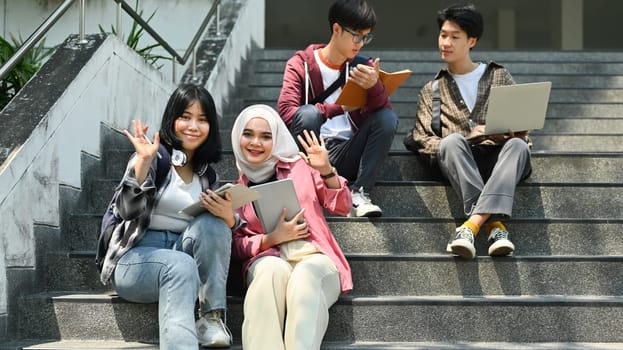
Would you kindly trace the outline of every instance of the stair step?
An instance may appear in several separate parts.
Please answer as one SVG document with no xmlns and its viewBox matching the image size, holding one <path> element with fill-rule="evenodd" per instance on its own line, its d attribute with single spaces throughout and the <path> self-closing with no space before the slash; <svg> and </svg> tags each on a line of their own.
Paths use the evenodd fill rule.
<svg viewBox="0 0 623 350">
<path fill-rule="evenodd" d="M 622 294 L 623 266 L 623 257 L 619 256 L 614 257 L 554 256 L 514 257 L 488 257 L 485 249 L 474 261 L 466 261 L 461 258 L 448 255 L 425 256 L 412 254 L 404 255 L 382 255 L 364 254 L 347 256 L 353 275 L 354 285 L 353 296 L 424 296 L 441 295 L 488 296 L 503 295 L 507 296 L 536 295 L 585 295 L 616 296 Z"/>
<path fill-rule="evenodd" d="M 437 342 L 480 342 L 494 340 L 498 342 L 525 342 L 528 338 L 532 342 L 623 342 L 623 334 L 614 326 L 623 322 L 623 297 L 555 295 L 551 296 L 418 296 L 364 297 L 342 296 L 330 310 L 329 326 L 325 338 L 325 342 Z M 21 329 L 29 336 L 41 339 L 103 339 L 154 342 L 157 336 L 157 304 L 133 304 L 111 295 L 56 293 L 47 295 L 31 296 L 27 298 L 32 304 L 30 310 L 47 311 L 50 317 L 35 317 L 26 314 Z M 241 311 L 241 299 L 229 300 L 228 325 L 234 335 L 234 339 L 240 339 Z M 502 314 L 506 322 L 499 322 Z"/>
<path fill-rule="evenodd" d="M 482 50 L 478 49 L 472 53 L 474 59 L 483 61 L 492 60 L 499 61 L 499 63 L 508 62 L 526 62 L 530 63 L 553 62 L 559 63 L 574 62 L 600 62 L 604 63 L 623 62 L 620 52 L 616 51 L 574 51 L 524 50 Z M 382 50 L 366 49 L 360 54 L 372 57 L 381 57 L 381 62 L 400 61 L 418 62 L 421 61 L 441 61 L 439 51 L 435 49 L 401 50 L 384 49 Z M 296 50 L 290 49 L 267 49 L 265 50 L 256 50 L 252 56 L 256 60 L 272 60 L 285 62 L 294 54 Z"/>
<path fill-rule="evenodd" d="M 446 242 L 454 235 L 455 228 L 462 222 L 461 217 L 453 218 L 415 217 L 391 217 L 386 216 L 378 218 L 356 218 L 328 217 L 329 226 L 344 252 L 357 254 L 361 253 L 384 254 L 394 253 L 399 254 L 415 253 L 422 254 L 437 254 L 445 251 Z M 623 255 L 623 242 L 620 238 L 620 232 L 623 232 L 623 221 L 619 219 L 540 219 L 536 218 L 520 219 L 516 218 L 504 221 L 516 246 L 515 254 L 524 256 L 553 255 Z M 95 252 L 95 233 L 99 232 L 100 214 L 84 214 L 83 221 L 90 220 L 97 229 L 85 230 L 78 226 L 64 229 L 64 239 L 79 242 L 71 247 L 64 246 L 65 251 L 57 254 L 59 259 L 84 251 Z M 486 252 L 487 248 L 486 238 L 476 238 L 475 245 L 478 252 Z M 591 242 L 586 242 L 587 234 L 590 234 Z M 591 244 L 593 239 L 600 244 Z M 49 275 L 57 274 L 50 270 Z M 52 270 L 61 270 L 58 266 Z"/>
<path fill-rule="evenodd" d="M 587 152 L 571 153 L 544 151 L 533 151 L 532 160 L 533 171 L 531 175 L 526 181 L 532 183 L 620 183 L 619 177 L 621 168 L 623 168 L 623 155 L 618 153 Z M 418 157 L 406 150 L 400 151 L 391 151 L 382 167 L 381 179 L 393 181 L 412 181 L 443 180 L 440 176 L 431 171 L 429 166 L 420 162 Z M 113 179 L 116 183 L 121 179 L 124 167 L 131 151 L 112 150 L 106 152 L 106 178 Z M 226 150 L 221 161 L 213 166 L 219 175 L 221 181 L 234 181 L 238 176 L 232 150 Z"/>
<path fill-rule="evenodd" d="M 575 75 L 547 74 L 518 73 L 512 75 L 517 83 L 526 83 L 540 81 L 551 81 L 553 89 L 571 88 L 594 89 L 619 89 L 623 88 L 623 76 L 615 75 L 581 75 L 582 73 Z M 255 72 L 248 80 L 249 89 L 272 87 L 281 88 L 283 80 L 283 71 L 279 72 Z M 420 88 L 434 77 L 435 72 L 426 72 L 424 73 L 414 73 L 403 83 L 398 91 L 404 88 L 413 87 Z M 411 98 L 416 99 L 417 95 Z M 581 85 L 577 84 L 581 80 Z"/>
<path fill-rule="evenodd" d="M 322 350 L 428 350 L 432 349 L 441 350 L 497 350 L 501 349 L 512 350 L 554 349 L 577 350 L 617 350 L 623 348 L 623 343 L 538 343 L 526 342 L 522 343 L 480 342 L 462 342 L 458 343 L 446 342 L 415 342 L 409 343 L 399 342 L 355 342 L 351 343 L 337 342 L 324 342 L 321 347 Z M 17 344 L 11 347 L 9 343 L 3 347 L 0 344 L 0 350 L 82 350 L 86 349 L 103 350 L 159 350 L 158 345 L 120 341 L 98 341 L 66 341 L 50 342 L 28 345 L 30 343 Z M 228 349 L 235 350 L 242 350 L 241 344 L 235 344 Z"/>
<path fill-rule="evenodd" d="M 414 251 L 409 253 L 390 252 L 385 254 L 363 253 L 345 253 L 351 266 L 355 287 L 353 294 L 359 296 L 382 295 L 539 295 L 555 294 L 596 295 L 619 295 L 623 293 L 623 257 L 619 255 L 564 255 L 525 256 L 516 254 L 512 257 L 488 257 L 486 247 L 477 251 L 478 255 L 475 260 L 465 260 L 445 253 L 445 245 L 441 251 L 429 252 Z M 110 288 L 99 283 L 99 276 L 93 264 L 93 255 L 85 254 L 81 256 L 50 255 L 49 290 L 59 290 L 63 288 L 77 291 L 110 292 Z M 515 240 L 516 247 L 524 242 L 518 233 Z M 243 290 L 231 290 L 231 295 L 241 295 Z M 66 276 L 82 276 L 72 278 Z"/>
<path fill-rule="evenodd" d="M 603 103 L 619 103 L 623 102 L 623 92 L 619 89 L 598 89 L 570 88 L 560 89 L 553 85 L 550 95 L 550 104 L 559 103 L 574 103 L 572 104 L 583 103 L 596 104 Z M 242 89 L 241 93 L 243 97 L 247 97 L 259 100 L 277 101 L 281 89 L 281 85 L 265 86 Z M 390 99 L 392 103 L 405 102 L 412 102 L 414 111 L 421 86 L 402 85 L 396 92 L 391 95 Z M 538 81 L 545 81 L 545 79 L 539 79 Z"/>
<path fill-rule="evenodd" d="M 557 62 L 519 62 L 505 61 L 507 62 L 499 62 L 513 74 L 518 74 L 568 75 L 572 76 L 592 74 L 593 75 L 619 75 L 623 74 L 623 62 L 611 62 L 607 64 L 596 62 L 568 62 L 564 64 Z M 416 74 L 431 74 L 431 80 L 441 68 L 445 68 L 447 65 L 438 58 L 434 60 L 412 61 L 381 61 L 381 69 L 390 72 L 406 69 L 409 69 Z M 286 60 L 256 60 L 254 63 L 254 68 L 256 72 L 283 73 L 286 64 Z"/>
<path fill-rule="evenodd" d="M 513 218 L 607 218 L 616 219 L 623 210 L 623 185 L 617 184 L 540 184 L 520 183 L 517 187 L 513 212 Z M 452 218 L 463 217 L 464 214 L 460 199 L 449 185 L 439 182 L 409 181 L 378 181 L 375 189 L 370 195 L 373 202 L 381 207 L 386 217 L 423 217 Z M 108 204 L 117 180 L 96 180 L 92 191 L 91 208 L 102 213 Z"/>
</svg>

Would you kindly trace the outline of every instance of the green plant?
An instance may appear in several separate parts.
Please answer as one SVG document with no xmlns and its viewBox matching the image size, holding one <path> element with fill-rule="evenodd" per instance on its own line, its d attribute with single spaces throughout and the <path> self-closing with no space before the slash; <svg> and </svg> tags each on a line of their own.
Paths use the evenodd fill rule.
<svg viewBox="0 0 623 350">
<path fill-rule="evenodd" d="M 156 64 L 158 60 L 171 60 L 170 57 L 155 54 L 151 53 L 153 49 L 162 46 L 158 43 L 139 48 L 139 42 L 145 32 L 138 22 L 134 21 L 133 22 L 131 29 L 126 40 L 126 44 L 140 55 L 149 63 L 158 69 L 162 68 L 163 65 L 158 65 Z M 143 16 L 143 10 L 138 10 L 139 2 L 140 1 L 136 0 L 135 3 L 134 9 L 142 19 Z M 156 12 L 155 10 L 144 22 L 149 23 L 154 16 Z M 110 33 L 117 35 L 117 30 L 112 24 Z M 106 30 L 99 24 L 99 28 L 102 33 L 106 33 Z"/>
<path fill-rule="evenodd" d="M 9 102 L 40 68 L 43 62 L 55 49 L 45 49 L 45 38 L 39 44 L 26 53 L 22 59 L 8 74 L 0 83 L 0 109 L 4 108 Z M 0 36 L 0 64 L 5 64 L 24 43 L 20 35 L 17 39 L 11 34 L 11 42 Z"/>
</svg>

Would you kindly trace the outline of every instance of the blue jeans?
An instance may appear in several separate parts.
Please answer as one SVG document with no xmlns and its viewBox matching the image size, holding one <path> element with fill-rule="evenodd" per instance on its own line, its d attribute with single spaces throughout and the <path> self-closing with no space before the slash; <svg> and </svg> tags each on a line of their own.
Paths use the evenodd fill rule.
<svg viewBox="0 0 623 350">
<path fill-rule="evenodd" d="M 389 153 L 398 124 L 398 117 L 392 109 L 382 108 L 374 112 L 370 113 L 365 121 L 349 140 L 325 140 L 330 160 L 341 175 L 348 179 L 351 184 L 351 188 L 358 189 L 362 186 L 367 192 L 374 188 L 377 175 Z M 303 136 L 303 130 L 312 130 L 319 136 L 321 126 L 324 122 L 324 118 L 314 105 L 302 105 L 294 115 L 290 130 L 294 137 L 299 135 Z"/>
<path fill-rule="evenodd" d="M 113 276 L 113 284 L 118 294 L 123 298 L 132 302 L 145 303 L 158 302 L 160 349 L 198 349 L 198 343 L 195 325 L 195 304 L 198 296 L 201 312 L 226 309 L 226 284 L 231 252 L 231 230 L 222 219 L 215 217 L 208 212 L 195 218 L 181 234 L 165 231 L 147 231 L 142 239 L 119 260 Z"/>
</svg>

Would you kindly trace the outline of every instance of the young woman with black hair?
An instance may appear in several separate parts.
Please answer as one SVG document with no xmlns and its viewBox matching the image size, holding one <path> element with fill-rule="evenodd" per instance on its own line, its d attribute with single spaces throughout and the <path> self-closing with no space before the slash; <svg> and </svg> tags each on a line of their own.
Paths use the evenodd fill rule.
<svg viewBox="0 0 623 350">
<path fill-rule="evenodd" d="M 232 231 L 240 222 L 232 209 L 230 196 L 223 198 L 211 191 L 218 186 L 218 178 L 210 165 L 221 158 L 221 145 L 217 115 L 212 97 L 203 87 L 187 84 L 178 87 L 170 97 L 162 118 L 160 131 L 155 133 L 152 144 L 146 137 L 148 127 L 139 120 L 132 121 L 133 132 L 124 131 L 136 150 L 129 161 L 121 186 L 122 190 L 116 205 L 127 226 L 124 234 L 113 235 L 105 258 L 101 276 L 103 282 L 111 281 L 118 294 L 126 300 L 142 303 L 158 302 L 160 349 L 197 349 L 199 344 L 209 347 L 227 347 L 231 345 L 231 334 L 223 322 L 226 305 L 226 283 L 230 259 Z M 164 155 L 171 160 L 163 184 L 155 185 L 158 158 Z M 179 211 L 199 199 L 206 212 L 193 218 Z M 195 306 L 199 297 L 199 317 L 195 323 Z"/>
</svg>

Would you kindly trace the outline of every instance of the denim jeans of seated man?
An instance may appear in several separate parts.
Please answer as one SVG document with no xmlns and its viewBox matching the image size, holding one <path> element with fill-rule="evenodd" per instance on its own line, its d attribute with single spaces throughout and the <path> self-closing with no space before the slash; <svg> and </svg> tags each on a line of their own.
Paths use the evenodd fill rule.
<svg viewBox="0 0 623 350">
<path fill-rule="evenodd" d="M 113 281 L 117 293 L 123 298 L 132 302 L 147 303 L 158 302 L 160 347 L 168 349 L 193 349 L 198 347 L 195 325 L 195 304 L 198 296 L 201 312 L 226 309 L 226 284 L 231 252 L 231 231 L 222 219 L 215 217 L 208 212 L 195 218 L 181 234 L 165 231 L 147 231 L 142 239 L 119 260 L 115 271 Z"/>
<path fill-rule="evenodd" d="M 350 181 L 350 188 L 357 189 L 363 187 L 366 191 L 370 191 L 374 188 L 377 175 L 382 166 L 385 159 L 388 155 L 395 134 L 398 126 L 398 117 L 392 109 L 382 108 L 374 112 L 369 113 L 368 117 L 358 129 L 354 131 L 353 136 L 348 140 L 326 139 L 326 146 L 329 153 L 330 162 L 335 166 L 340 174 Z M 303 130 L 312 130 L 319 136 L 321 127 L 325 120 L 317 108 L 312 105 L 302 105 L 294 115 L 290 130 L 293 135 L 303 135 Z"/>
</svg>

